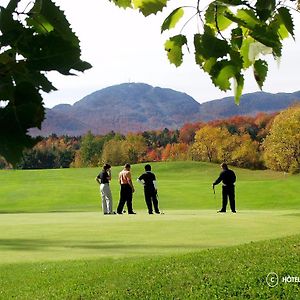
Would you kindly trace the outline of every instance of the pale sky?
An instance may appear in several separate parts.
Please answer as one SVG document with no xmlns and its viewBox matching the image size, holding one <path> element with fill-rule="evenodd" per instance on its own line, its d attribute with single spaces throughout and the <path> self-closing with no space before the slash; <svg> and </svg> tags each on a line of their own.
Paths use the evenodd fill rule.
<svg viewBox="0 0 300 300">
<path fill-rule="evenodd" d="M 93 68 L 76 76 L 62 76 L 58 74 L 48 74 L 50 79 L 58 89 L 58 91 L 43 95 L 46 106 L 51 107 L 60 103 L 73 103 L 81 99 L 85 96 L 95 91 L 109 86 L 126 82 L 141 82 L 156 86 L 171 88 L 175 90 L 187 93 L 199 102 L 203 102 L 232 95 L 231 91 L 226 93 L 219 91 L 211 82 L 208 75 L 195 65 L 193 50 L 189 53 L 185 51 L 183 66 L 177 68 L 169 63 L 164 48 L 164 42 L 169 36 L 178 34 L 181 27 L 177 30 L 173 30 L 160 35 L 161 24 L 172 10 L 168 9 L 156 15 L 146 18 L 136 11 L 120 9 L 107 0 L 87 0 L 83 1 L 65 0 L 54 0 L 64 11 L 73 29 L 81 41 L 82 53 L 82 59 L 91 63 Z M 264 86 L 264 92 L 292 92 L 300 90 L 298 71 L 300 64 L 300 15 L 297 15 L 296 26 L 296 43 L 291 39 L 284 48 L 280 66 L 271 59 L 269 65 L 269 73 Z M 254 80 L 251 72 L 246 77 L 244 93 L 258 91 L 259 89 Z M 197 31 L 197 22 L 191 22 L 185 28 L 183 33 L 189 35 L 192 42 L 192 34 Z M 195 0 L 169 1 L 172 3 L 194 5 Z M 187 13 L 193 14 L 193 9 Z"/>
</svg>

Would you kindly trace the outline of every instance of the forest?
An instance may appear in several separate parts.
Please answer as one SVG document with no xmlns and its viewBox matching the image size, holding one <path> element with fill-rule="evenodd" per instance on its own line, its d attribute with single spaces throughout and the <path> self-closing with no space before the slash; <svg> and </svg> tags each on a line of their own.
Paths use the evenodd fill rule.
<svg viewBox="0 0 300 300">
<path fill-rule="evenodd" d="M 24 151 L 21 161 L 17 164 L 16 169 L 33 169 L 97 167 L 105 163 L 109 163 L 113 165 L 121 165 L 127 162 L 131 164 L 158 161 L 179 161 L 189 160 L 219 163 L 224 161 L 235 166 L 252 169 L 261 169 L 268 168 L 279 171 L 298 173 L 300 168 L 300 106 L 295 106 L 279 113 L 268 114 L 260 113 L 255 116 L 238 116 L 206 122 L 187 123 L 177 130 L 165 128 L 161 130 L 152 130 L 124 135 L 112 131 L 104 135 L 94 135 L 89 131 L 85 135 L 77 137 L 51 135 L 47 137 L 39 137 L 40 141 L 32 148 Z M 13 168 L 1 157 L 0 164 L 1 169 Z"/>
</svg>

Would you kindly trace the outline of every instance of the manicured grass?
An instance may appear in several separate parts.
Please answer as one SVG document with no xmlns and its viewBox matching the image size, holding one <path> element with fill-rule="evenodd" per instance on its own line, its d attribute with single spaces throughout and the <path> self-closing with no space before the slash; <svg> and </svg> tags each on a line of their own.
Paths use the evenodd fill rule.
<svg viewBox="0 0 300 300">
<path fill-rule="evenodd" d="M 201 210 L 197 211 L 189 211 L 173 210 L 164 215 L 148 215 L 140 211 L 135 215 L 126 215 L 104 216 L 99 213 L 90 212 L 78 213 L 56 213 L 12 214 L 2 215 L 0 221 L 0 263 L 11 263 L 68 260 L 108 257 L 117 259 L 127 257 L 133 257 L 185 253 L 210 248 L 215 248 L 235 245 L 285 236 L 300 233 L 300 224 L 299 220 L 300 210 L 266 211 L 246 211 L 236 214 L 218 214 L 214 211 Z"/>
<path fill-rule="evenodd" d="M 299 299 L 300 288 L 299 283 L 283 283 L 282 278 L 286 276 L 300 276 L 300 235 L 269 241 L 253 243 L 241 246 L 216 249 L 210 249 L 184 255 L 165 256 L 161 257 L 112 259 L 68 261 L 48 263 L 2 265 L 0 275 L 0 299 L 142 299 L 282 299 L 294 300 Z M 278 285 L 272 288 L 267 285 L 266 278 L 270 272 L 277 272 L 279 279 Z"/>
<path fill-rule="evenodd" d="M 1 186 L 0 191 L 0 212 L 40 212 L 63 211 L 101 211 L 99 188 L 94 179 L 99 172 L 96 168 L 85 169 L 34 170 L 20 171 L 0 171 Z M 156 173 L 159 185 L 159 195 L 161 207 L 165 209 L 211 209 L 216 210 L 220 206 L 221 186 L 216 187 L 217 194 L 215 201 L 211 185 L 220 172 L 219 166 L 214 164 L 191 162 L 173 162 L 168 163 L 152 163 L 154 173 Z M 300 176 L 285 175 L 281 173 L 269 171 L 252 171 L 234 168 L 238 178 L 236 187 L 237 201 L 237 209 L 300 209 L 299 195 L 300 191 Z M 113 167 L 113 179 L 111 183 L 115 208 L 119 198 L 119 188 L 117 176 L 122 167 Z M 134 197 L 134 209 L 145 209 L 142 186 L 135 182 L 136 190 Z M 133 179 L 136 179 L 143 171 L 143 164 L 132 166 Z"/>
<path fill-rule="evenodd" d="M 104 216 L 101 211 L 99 188 L 94 179 L 100 169 L 77 169 L 14 171 L 0 171 L 0 264 L 0 299 L 14 298 L 21 299 L 299 299 L 299 284 L 280 284 L 273 289 L 267 286 L 265 279 L 269 272 L 277 272 L 279 276 L 300 276 L 300 177 L 269 171 L 254 171 L 235 169 L 238 179 L 236 187 L 238 213 L 217 214 L 221 200 L 221 186 L 217 187 L 216 200 L 210 186 L 220 172 L 219 165 L 193 162 L 153 163 L 152 167 L 158 178 L 160 206 L 165 215 L 147 215 L 142 186 L 135 183 L 134 205 L 137 215 L 118 215 Z M 116 176 L 122 167 L 114 167 L 111 187 L 116 207 L 118 200 L 119 187 Z M 134 179 L 143 172 L 143 165 L 135 165 L 132 169 Z"/>
</svg>

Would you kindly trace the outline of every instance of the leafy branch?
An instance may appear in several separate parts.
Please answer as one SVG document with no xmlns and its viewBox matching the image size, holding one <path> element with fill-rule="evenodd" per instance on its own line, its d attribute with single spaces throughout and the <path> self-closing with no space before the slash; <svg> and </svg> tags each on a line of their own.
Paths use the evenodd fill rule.
<svg viewBox="0 0 300 300">
<path fill-rule="evenodd" d="M 282 40 L 290 37 L 294 38 L 294 25 L 291 10 L 300 10 L 300 0 L 259 0 L 255 1 L 241 0 L 220 0 L 210 1 L 208 6 L 201 7 L 203 1 L 195 0 L 195 7 L 196 13 L 187 19 L 179 34 L 170 37 L 165 43 L 165 48 L 169 61 L 177 67 L 183 63 L 183 46 L 187 46 L 192 43 L 195 50 L 195 63 L 205 72 L 209 75 L 213 84 L 222 91 L 233 89 L 236 103 L 238 104 L 244 87 L 244 74 L 247 69 L 252 68 L 254 77 L 261 90 L 267 76 L 268 68 L 267 62 L 260 57 L 272 54 L 275 60 L 281 57 L 282 49 Z M 146 16 L 157 13 L 168 7 L 168 0 L 108 0 L 120 7 L 137 9 Z M 187 7 L 181 5 L 171 12 L 162 23 L 161 32 L 175 28 L 183 18 Z M 189 41 L 181 31 L 193 17 L 198 17 L 201 24 L 203 24 L 201 32 L 195 33 L 193 41 Z"/>
<path fill-rule="evenodd" d="M 13 164 L 17 163 L 22 154 L 24 148 L 30 148 L 39 140 L 28 135 L 28 129 L 35 127 L 40 128 L 45 116 L 44 104 L 40 92 L 50 92 L 56 89 L 46 77 L 48 71 L 56 71 L 65 75 L 73 75 L 72 71 L 83 71 L 90 68 L 90 64 L 81 60 L 81 52 L 77 36 L 73 33 L 63 12 L 50 0 L 36 0 L 32 2 L 27 1 L 25 9 L 19 11 L 19 5 L 24 0 L 11 0 L 6 7 L 0 6 L 0 100 L 7 103 L 5 107 L 0 107 L 0 154 Z"/>
</svg>

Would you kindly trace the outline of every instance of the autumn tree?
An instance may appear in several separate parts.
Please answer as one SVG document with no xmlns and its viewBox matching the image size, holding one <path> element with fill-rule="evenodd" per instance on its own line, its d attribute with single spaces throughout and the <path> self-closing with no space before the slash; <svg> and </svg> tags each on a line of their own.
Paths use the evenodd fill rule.
<svg viewBox="0 0 300 300">
<path fill-rule="evenodd" d="M 213 162 L 218 162 L 218 149 L 220 148 L 222 139 L 225 139 L 231 136 L 226 129 L 206 125 L 202 128 L 196 132 L 195 139 L 195 143 L 193 144 L 192 151 L 193 157 L 198 160 Z"/>
<path fill-rule="evenodd" d="M 146 155 L 147 149 L 145 138 L 140 134 L 133 134 L 131 133 L 126 136 L 126 146 L 128 153 L 128 163 L 135 163 L 142 162 L 144 159 Z"/>
<path fill-rule="evenodd" d="M 188 145 L 184 143 L 176 143 L 174 144 L 168 144 L 162 152 L 162 160 L 167 161 L 167 160 L 172 161 L 180 161 L 187 160 L 189 157 L 189 145 Z"/>
<path fill-rule="evenodd" d="M 263 167 L 262 156 L 260 149 L 260 145 L 258 141 L 253 141 L 249 135 L 245 134 L 246 135 L 239 136 L 236 142 L 237 142 L 236 146 L 233 150 L 231 154 L 231 160 L 232 164 L 233 164 L 240 167 L 254 169 L 261 168 Z"/>
<path fill-rule="evenodd" d="M 102 137 L 93 135 L 90 130 L 87 134 L 82 137 L 82 140 L 80 146 L 80 150 L 76 153 L 76 157 L 77 165 L 75 166 L 86 167 L 94 167 L 98 165 L 98 162 L 101 157 L 102 153 L 103 145 L 104 147 L 105 139 Z"/>
<path fill-rule="evenodd" d="M 74 159 L 75 153 L 79 146 L 79 142 L 78 139 L 72 137 L 64 136 L 59 137 L 54 134 L 43 139 L 31 149 L 24 150 L 21 161 L 17 164 L 17 168 L 24 169 L 66 168 L 70 167 L 70 166 Z"/>
<path fill-rule="evenodd" d="M 148 150 L 147 155 L 146 153 L 145 161 L 161 161 L 162 151 L 160 148 L 154 148 L 156 149 L 152 149 Z"/>
<path fill-rule="evenodd" d="M 300 172 L 300 106 L 295 106 L 283 111 L 275 117 L 269 134 L 266 138 L 263 144 L 264 148 L 264 159 L 267 167 L 271 169 L 282 171 L 295 173 Z"/>
<path fill-rule="evenodd" d="M 189 144 L 193 143 L 194 141 L 196 131 L 200 129 L 200 128 L 204 126 L 204 123 L 202 122 L 198 122 L 194 123 L 187 123 L 183 125 L 179 131 L 179 142 Z"/>
<path fill-rule="evenodd" d="M 112 165 L 122 165 L 128 162 L 129 158 L 128 151 L 128 145 L 126 141 L 127 140 L 123 140 L 113 139 L 104 144 L 104 145 L 101 158 L 98 162 L 99 166 L 105 163 L 108 163 Z"/>
</svg>

